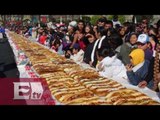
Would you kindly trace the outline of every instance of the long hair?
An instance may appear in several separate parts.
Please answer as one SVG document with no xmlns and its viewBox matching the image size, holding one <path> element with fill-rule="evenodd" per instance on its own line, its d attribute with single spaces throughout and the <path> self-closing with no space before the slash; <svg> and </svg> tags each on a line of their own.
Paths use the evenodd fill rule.
<svg viewBox="0 0 160 120">
<path fill-rule="evenodd" d="M 159 58 L 160 50 L 160 44 L 157 44 L 156 49 L 156 53 L 154 63 L 154 73 L 153 77 L 154 83 L 153 90 L 155 90 L 156 91 L 158 87 L 158 84 L 160 81 L 157 77 L 157 76 L 160 72 L 160 65 L 159 60 L 160 62 Z"/>
</svg>

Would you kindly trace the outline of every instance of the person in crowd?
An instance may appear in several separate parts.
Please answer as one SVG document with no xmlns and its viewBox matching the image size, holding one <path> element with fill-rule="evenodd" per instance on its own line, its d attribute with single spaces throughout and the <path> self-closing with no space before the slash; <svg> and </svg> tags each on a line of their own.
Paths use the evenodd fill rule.
<svg viewBox="0 0 160 120">
<path fill-rule="evenodd" d="M 141 28 L 141 24 L 139 23 L 138 22 L 135 26 L 135 33 L 140 34 L 144 33 L 143 32 L 143 29 Z"/>
<path fill-rule="evenodd" d="M 98 37 L 98 31 L 97 33 L 98 27 L 96 24 L 94 27 L 93 25 L 93 30 L 95 34 L 95 39 L 98 39 L 99 35 Z"/>
<path fill-rule="evenodd" d="M 101 48 L 97 50 L 97 57 L 99 62 L 96 67 L 97 71 L 98 70 L 100 74 L 101 75 L 108 78 L 117 77 L 122 77 L 127 78 L 126 71 L 124 64 L 117 58 L 117 56 L 114 51 L 113 51 L 109 48 Z"/>
<path fill-rule="evenodd" d="M 153 76 L 153 80 L 154 80 L 152 89 L 158 92 L 159 92 L 160 95 L 160 44 L 157 44 L 155 52 L 154 66 L 154 67 L 153 71 L 154 69 Z"/>
<path fill-rule="evenodd" d="M 74 39 L 70 47 L 71 48 L 73 48 L 74 44 L 77 43 L 79 44 L 81 49 L 84 50 L 85 50 L 86 46 L 84 42 L 85 29 L 85 25 L 83 20 L 79 20 L 78 24 L 78 28 L 74 36 Z"/>
<path fill-rule="evenodd" d="M 40 39 L 40 38 L 42 34 L 44 31 L 45 30 L 41 27 L 37 29 L 37 33 L 38 33 L 36 37 L 36 41 L 38 41 L 39 43 Z"/>
<path fill-rule="evenodd" d="M 148 74 L 145 79 L 142 83 L 143 84 L 138 86 L 143 88 L 146 87 L 146 86 L 150 88 L 150 89 L 157 90 L 158 83 L 156 83 L 160 80 L 158 79 L 159 71 L 158 73 L 159 69 L 158 71 L 159 67 L 159 52 L 160 48 L 159 50 L 160 47 L 158 43 L 156 47 L 158 49 L 154 50 L 154 53 L 152 59 L 150 61 L 149 70 Z M 153 82 L 154 79 L 154 84 Z"/>
<path fill-rule="evenodd" d="M 118 15 L 114 15 L 113 18 L 112 23 L 113 21 L 113 26 L 115 29 L 117 24 L 121 26 L 121 24 L 119 20 L 118 19 Z"/>
<path fill-rule="evenodd" d="M 43 31 L 42 35 L 40 36 L 39 41 L 42 45 L 44 45 L 47 39 L 47 31 Z"/>
<path fill-rule="evenodd" d="M 137 26 L 133 23 L 127 22 L 124 23 L 125 31 L 125 42 L 129 42 L 129 38 L 131 33 L 135 32 L 135 27 Z"/>
<path fill-rule="evenodd" d="M 143 34 L 148 34 L 149 29 L 148 25 L 144 25 L 146 26 L 143 26 L 142 31 Z"/>
<path fill-rule="evenodd" d="M 117 30 L 118 34 L 119 34 L 123 41 L 124 43 L 125 41 L 124 42 L 125 38 L 125 28 L 122 26 L 120 26 Z"/>
<path fill-rule="evenodd" d="M 70 60 L 71 58 L 74 62 L 79 63 L 83 62 L 84 51 L 80 48 L 79 44 L 76 43 L 76 45 L 75 43 L 72 49 L 72 51 L 68 50 L 67 53 L 67 54 L 71 54 L 68 56 L 70 56 Z"/>
<path fill-rule="evenodd" d="M 104 29 L 107 31 L 107 37 L 109 37 L 113 34 L 118 34 L 117 30 L 115 28 L 111 27 L 111 28 L 106 29 L 108 30 Z"/>
<path fill-rule="evenodd" d="M 53 28 L 50 28 L 48 32 L 49 45 L 49 49 L 50 48 L 52 47 L 53 39 L 54 41 L 54 36 L 55 30 L 54 32 Z"/>
<path fill-rule="evenodd" d="M 28 30 L 27 26 L 24 26 L 23 29 L 23 34 L 25 35 L 28 31 Z"/>
<path fill-rule="evenodd" d="M 130 61 L 129 54 L 130 54 L 132 50 L 137 48 L 136 41 L 137 43 L 138 35 L 136 33 L 132 33 L 130 36 L 130 38 L 129 42 L 123 43 L 120 49 L 120 52 L 118 53 L 118 57 L 121 61 L 122 59 L 123 64 L 125 65 L 130 63 Z"/>
<path fill-rule="evenodd" d="M 65 58 L 70 59 L 70 57 L 72 53 L 72 49 L 68 48 L 64 50 L 64 52 Z"/>
<path fill-rule="evenodd" d="M 106 17 L 102 17 L 98 19 L 98 25 L 97 23 L 98 27 L 104 27 L 106 22 L 107 22 L 107 18 Z"/>
<path fill-rule="evenodd" d="M 55 37 L 53 41 L 51 49 L 55 52 L 56 52 L 60 55 L 63 55 L 62 44 L 62 42 L 59 37 Z"/>
<path fill-rule="evenodd" d="M 158 23 L 154 23 L 156 24 L 156 28 L 159 28 L 160 26 L 160 19 L 156 22 Z"/>
<path fill-rule="evenodd" d="M 27 32 L 29 36 L 32 36 L 32 28 L 34 27 L 30 26 L 28 32 Z"/>
<path fill-rule="evenodd" d="M 137 85 L 139 86 L 144 80 L 148 73 L 149 63 L 151 63 L 147 60 L 145 60 L 145 54 L 143 50 L 142 49 L 138 49 L 138 48 L 134 50 L 130 53 L 129 57 L 130 55 L 130 64 L 127 64 L 126 66 L 128 79 L 131 84 L 137 86 Z"/>
<path fill-rule="evenodd" d="M 104 26 L 104 27 L 107 31 L 109 28 L 113 28 L 113 22 L 109 20 L 107 20 Z"/>
<path fill-rule="evenodd" d="M 125 43 L 127 40 L 126 40 L 129 35 L 130 31 L 129 30 L 130 26 L 130 22 L 124 22 L 123 25 L 125 33 L 125 41 L 124 39 Z"/>
<path fill-rule="evenodd" d="M 107 46 L 111 48 L 113 50 L 117 52 L 120 52 L 120 48 L 123 43 L 123 41 L 121 37 L 120 37 L 118 33 L 114 33 L 110 35 L 107 39 L 108 46 L 107 44 Z"/>
<path fill-rule="evenodd" d="M 98 35 L 98 39 L 95 41 L 91 54 L 91 61 L 89 62 L 90 66 L 95 67 L 96 67 L 97 62 L 97 58 L 96 53 L 97 49 L 99 49 L 104 46 L 106 47 L 110 47 L 109 46 L 107 39 L 107 32 L 104 28 L 104 27 L 101 28 L 100 26 L 97 30 Z"/>
<path fill-rule="evenodd" d="M 64 49 L 69 46 L 70 46 L 73 41 L 76 29 L 76 28 L 74 25 L 73 27 L 71 23 L 68 27 L 68 32 L 67 32 L 62 40 L 63 48 Z"/>
<path fill-rule="evenodd" d="M 149 60 L 150 61 L 152 59 L 153 55 L 153 51 L 150 49 L 148 43 L 149 45 L 149 36 L 145 34 L 140 34 L 138 37 L 137 43 L 136 43 L 138 48 L 139 48 L 143 50 L 144 50 L 145 54 L 145 59 Z"/>
<path fill-rule="evenodd" d="M 91 54 L 95 43 L 96 39 L 91 38 L 93 37 L 88 37 L 89 44 L 88 44 L 86 49 L 84 53 L 84 56 L 83 61 L 88 64 L 91 62 Z"/>
<path fill-rule="evenodd" d="M 89 43 L 89 39 L 95 40 L 96 39 L 95 36 L 93 29 L 90 25 L 88 25 L 85 27 L 85 31 L 84 42 L 86 46 L 87 47 Z"/>
<path fill-rule="evenodd" d="M 138 47 L 139 48 L 143 50 L 144 50 L 145 54 L 145 60 L 147 60 L 151 63 L 149 63 L 148 73 L 146 77 L 145 77 L 143 81 L 141 81 L 141 82 L 138 86 L 142 88 L 147 87 L 145 86 L 149 85 L 149 82 L 151 85 L 151 81 L 153 78 L 153 64 L 154 66 L 153 62 L 154 64 L 154 59 L 153 55 L 152 46 L 150 45 L 149 36 L 145 34 L 140 34 L 138 37 L 137 43 L 136 43 Z"/>
<path fill-rule="evenodd" d="M 149 60 L 150 64 L 149 63 L 148 73 L 144 80 L 139 84 L 139 87 L 143 88 L 147 86 L 150 88 L 152 87 L 153 81 L 152 83 L 153 78 L 153 74 L 154 62 L 155 57 L 154 56 L 151 41 L 150 43 L 148 35 L 144 34 L 140 34 L 142 35 L 139 35 L 137 43 L 138 47 L 139 48 L 143 49 L 145 53 L 145 59 L 148 60 Z"/>
<path fill-rule="evenodd" d="M 142 24 L 142 28 L 146 26 L 148 26 L 149 21 L 148 20 L 145 16 L 144 19 L 143 17 L 141 24 L 142 22 L 141 26 Z"/>
<path fill-rule="evenodd" d="M 33 39 L 36 39 L 37 33 L 37 28 L 35 24 L 32 28 L 32 33 L 31 34 Z"/>
</svg>

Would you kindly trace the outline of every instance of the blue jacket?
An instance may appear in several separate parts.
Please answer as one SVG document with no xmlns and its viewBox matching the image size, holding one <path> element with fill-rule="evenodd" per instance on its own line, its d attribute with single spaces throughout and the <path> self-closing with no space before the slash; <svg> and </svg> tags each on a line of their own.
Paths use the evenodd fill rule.
<svg viewBox="0 0 160 120">
<path fill-rule="evenodd" d="M 136 85 L 138 85 L 141 81 L 145 80 L 146 75 L 147 77 L 148 71 L 148 70 L 150 62 L 147 60 L 145 60 L 145 61 L 142 67 L 141 67 L 135 72 L 131 71 L 127 71 L 127 75 L 129 80 L 131 84 Z"/>
</svg>

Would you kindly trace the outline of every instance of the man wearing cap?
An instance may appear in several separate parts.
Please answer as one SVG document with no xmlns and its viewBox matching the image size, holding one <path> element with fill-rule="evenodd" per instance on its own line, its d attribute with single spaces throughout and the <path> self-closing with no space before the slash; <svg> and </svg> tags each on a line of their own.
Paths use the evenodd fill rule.
<svg viewBox="0 0 160 120">
<path fill-rule="evenodd" d="M 143 49 L 145 53 L 145 60 L 149 60 L 150 62 L 148 69 L 148 71 L 149 69 L 148 74 L 142 82 L 140 82 L 138 86 L 142 88 L 147 87 L 145 86 L 151 87 L 152 82 L 151 82 L 153 74 L 152 76 L 153 72 L 152 67 L 153 69 L 152 65 L 153 67 L 153 52 L 148 46 L 149 42 L 150 44 L 149 40 L 149 36 L 145 34 L 140 34 L 138 37 L 137 44 L 138 48 Z"/>
<path fill-rule="evenodd" d="M 153 55 L 153 52 L 150 48 L 149 50 L 148 44 L 150 43 L 149 38 L 149 36 L 145 34 L 140 34 L 138 37 L 137 44 L 138 48 L 143 49 L 145 53 L 145 59 L 146 59 L 150 61 L 152 59 Z"/>
</svg>

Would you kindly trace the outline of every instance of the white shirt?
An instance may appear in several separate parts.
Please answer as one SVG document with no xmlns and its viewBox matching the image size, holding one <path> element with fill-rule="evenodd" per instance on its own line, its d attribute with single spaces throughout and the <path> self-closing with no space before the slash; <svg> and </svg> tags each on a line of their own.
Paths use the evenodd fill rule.
<svg viewBox="0 0 160 120">
<path fill-rule="evenodd" d="M 100 74 L 101 75 L 105 77 L 111 78 L 114 77 L 122 77 L 120 78 L 124 77 L 122 78 L 127 78 L 126 69 L 124 65 L 117 57 L 117 55 L 114 56 L 110 57 L 108 57 L 104 58 L 100 63 L 102 63 L 103 70 L 99 72 Z"/>
<path fill-rule="evenodd" d="M 70 59 L 71 59 L 75 62 L 79 62 L 77 63 L 83 62 L 84 51 L 81 49 L 80 50 L 77 54 L 71 55 Z"/>
</svg>

